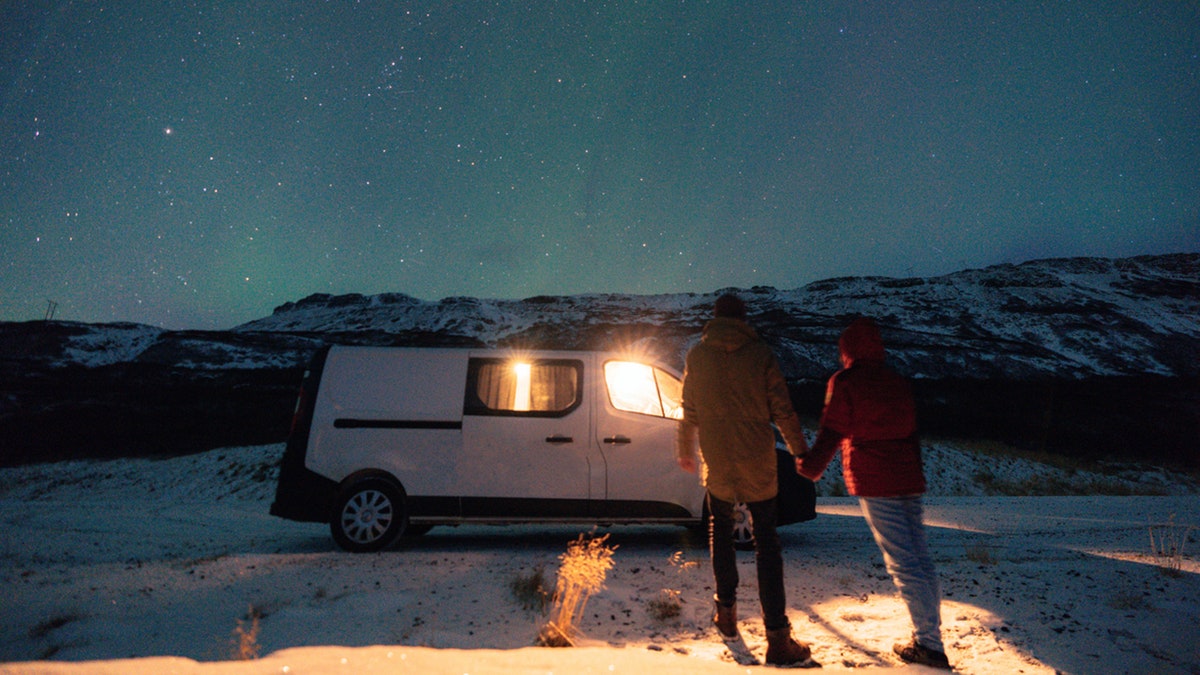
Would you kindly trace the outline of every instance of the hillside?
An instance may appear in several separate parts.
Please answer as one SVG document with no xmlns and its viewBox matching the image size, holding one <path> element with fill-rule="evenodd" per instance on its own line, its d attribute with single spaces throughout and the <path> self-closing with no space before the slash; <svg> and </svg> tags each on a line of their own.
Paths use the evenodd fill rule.
<svg viewBox="0 0 1200 675">
<path fill-rule="evenodd" d="M 1025 446 L 1104 456 L 1112 453 L 1195 464 L 1200 392 L 1200 253 L 1113 259 L 1088 258 L 1042 260 L 925 278 L 844 278 L 817 282 L 798 289 L 720 289 L 707 294 L 538 296 L 515 301 L 457 297 L 427 302 L 403 294 L 312 296 L 277 307 L 270 316 L 224 331 L 173 331 L 140 325 L 42 322 L 0 323 L 0 465 L 77 456 L 177 454 L 230 445 L 277 442 L 285 435 L 294 395 L 305 363 L 320 345 L 333 342 L 400 345 L 505 346 L 569 349 L 638 350 L 676 368 L 698 337 L 717 294 L 736 290 L 749 302 L 751 323 L 775 347 L 801 413 L 814 421 L 820 410 L 824 381 L 836 367 L 836 339 L 852 315 L 871 315 L 882 324 L 892 363 L 916 382 L 926 430 L 975 437 L 996 437 Z"/>
<path fill-rule="evenodd" d="M 836 337 L 852 316 L 871 315 L 883 325 L 895 365 L 913 377 L 935 379 L 949 377 L 1026 379 L 1128 375 L 1196 376 L 1200 371 L 1195 355 L 1200 328 L 1200 253 L 1113 260 L 1089 258 L 1046 260 L 967 271 L 929 279 L 847 278 L 822 281 L 789 292 L 760 287 L 745 290 L 723 289 L 709 294 L 545 296 L 512 301 L 453 298 L 427 303 L 402 294 L 314 296 L 278 307 L 271 316 L 236 327 L 236 332 L 355 334 L 406 338 L 421 335 L 492 345 L 535 345 L 559 348 L 606 349 L 650 345 L 666 361 L 678 366 L 710 312 L 713 301 L 721 292 L 732 290 L 746 296 L 753 324 L 776 344 L 789 379 L 826 378 L 836 358 Z"/>
</svg>

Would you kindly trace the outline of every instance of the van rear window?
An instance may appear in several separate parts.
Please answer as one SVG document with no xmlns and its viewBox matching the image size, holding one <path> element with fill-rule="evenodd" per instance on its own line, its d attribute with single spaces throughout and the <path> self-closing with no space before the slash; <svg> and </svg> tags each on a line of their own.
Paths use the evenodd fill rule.
<svg viewBox="0 0 1200 675">
<path fill-rule="evenodd" d="M 464 412 L 468 414 L 526 414 L 543 416 L 565 414 L 580 405 L 582 381 L 582 362 L 567 360 L 471 359 L 468 368 L 468 385 Z"/>
</svg>

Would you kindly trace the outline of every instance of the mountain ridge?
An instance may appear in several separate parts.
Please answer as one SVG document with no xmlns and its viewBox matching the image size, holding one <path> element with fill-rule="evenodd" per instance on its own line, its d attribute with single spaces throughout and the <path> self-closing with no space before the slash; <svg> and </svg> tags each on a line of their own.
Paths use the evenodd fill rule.
<svg viewBox="0 0 1200 675">
<path fill-rule="evenodd" d="M 1188 253 L 1123 259 L 1070 258 L 1001 265 L 928 278 L 853 277 L 819 281 L 791 291 L 765 287 L 645 296 L 600 294 L 497 300 L 457 297 L 425 302 L 401 293 L 314 295 L 278 306 L 269 316 L 224 331 L 172 330 L 130 323 L 95 324 L 49 321 L 0 324 L 0 466 L 75 457 L 174 455 L 220 447 L 278 442 L 286 436 L 300 378 L 313 354 L 325 344 L 564 349 L 632 351 L 678 369 L 711 315 L 712 302 L 723 292 L 738 292 L 748 302 L 750 322 L 776 352 L 800 414 L 811 421 L 820 414 L 825 380 L 837 369 L 837 338 L 853 316 L 872 315 L 882 326 L 890 362 L 914 381 L 923 430 L 1088 455 L 1151 456 L 1196 466 L 1200 414 L 1200 254 Z"/>
<path fill-rule="evenodd" d="M 578 349 L 643 348 L 678 367 L 710 313 L 713 300 L 723 292 L 737 292 L 748 301 L 750 322 L 779 350 L 786 374 L 793 379 L 822 378 L 837 362 L 831 350 L 842 327 L 855 315 L 873 316 L 881 325 L 897 368 L 914 377 L 1036 378 L 1040 376 L 1077 377 L 1143 374 L 1190 377 L 1200 373 L 1194 356 L 1200 340 L 1200 253 L 1122 258 L 1060 258 L 1001 265 L 926 278 L 850 277 L 818 281 L 792 291 L 763 287 L 658 295 L 592 294 L 501 300 L 455 297 L 426 302 L 397 292 L 369 296 L 316 294 L 278 306 L 271 315 L 233 328 L 234 332 L 396 334 L 415 331 L 483 345 Z"/>
</svg>

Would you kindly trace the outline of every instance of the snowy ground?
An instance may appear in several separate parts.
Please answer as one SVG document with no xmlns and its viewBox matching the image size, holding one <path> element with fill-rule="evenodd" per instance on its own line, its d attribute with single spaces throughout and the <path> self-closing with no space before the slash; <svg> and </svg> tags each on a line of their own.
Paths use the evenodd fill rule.
<svg viewBox="0 0 1200 675">
<path fill-rule="evenodd" d="M 605 588 L 591 599 L 581 622 L 582 647 L 555 650 L 530 646 L 547 616 L 522 606 L 511 590 L 514 581 L 530 579 L 539 568 L 552 586 L 561 555 L 580 532 L 577 527 L 444 527 L 381 554 L 351 555 L 336 550 L 325 526 L 287 522 L 267 515 L 280 445 L 219 450 L 180 459 L 64 463 L 0 470 L 0 583 L 0 673 L 356 673 L 360 672 L 503 673 L 761 673 L 762 667 L 735 663 L 710 625 L 711 572 L 705 548 L 680 528 L 617 527 L 607 531 L 616 550 Z M 944 634 L 949 656 L 961 673 L 1200 673 L 1200 530 L 1200 491 L 1190 482 L 1145 469 L 1101 476 L 964 451 L 951 444 L 937 444 L 926 453 L 933 491 L 926 501 L 930 540 L 944 588 Z M 900 666 L 890 647 L 910 629 L 854 500 L 822 496 L 817 520 L 783 528 L 791 621 L 825 670 L 868 672 Z M 753 554 L 742 554 L 741 630 L 747 647 L 761 659 L 765 644 L 754 586 Z M 1085 492 L 1102 483 L 1106 492 L 1155 493 L 1163 496 L 989 496 L 1050 486 L 1065 492 Z M 237 630 L 253 632 L 252 612 L 260 616 L 254 643 L 262 659 L 236 662 Z M 1173 560 L 1152 550 L 1164 539 L 1188 540 L 1183 556 Z M 678 597 L 677 617 L 655 617 L 655 599 Z"/>
</svg>

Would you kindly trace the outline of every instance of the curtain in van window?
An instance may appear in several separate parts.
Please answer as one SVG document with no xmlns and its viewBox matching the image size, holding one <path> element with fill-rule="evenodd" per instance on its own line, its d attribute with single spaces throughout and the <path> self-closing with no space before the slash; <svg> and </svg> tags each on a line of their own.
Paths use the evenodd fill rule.
<svg viewBox="0 0 1200 675">
<path fill-rule="evenodd" d="M 495 410 L 513 410 L 515 405 L 517 382 L 516 375 L 511 366 L 496 364 L 484 364 L 478 371 L 477 395 L 487 408 Z"/>
<path fill-rule="evenodd" d="M 576 401 L 578 372 L 575 367 L 568 365 L 546 365 L 534 364 L 532 375 L 530 409 L 534 411 L 560 411 L 570 407 Z"/>
<path fill-rule="evenodd" d="M 578 369 L 571 365 L 488 363 L 479 368 L 477 376 L 477 395 L 486 407 L 492 410 L 530 412 L 554 412 L 569 409 L 578 400 Z"/>
</svg>

